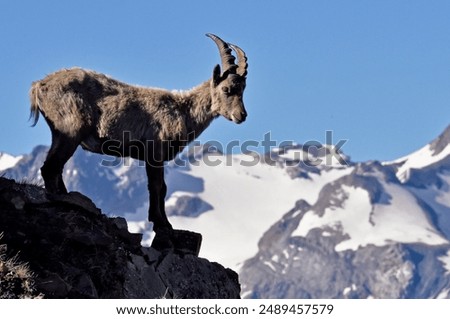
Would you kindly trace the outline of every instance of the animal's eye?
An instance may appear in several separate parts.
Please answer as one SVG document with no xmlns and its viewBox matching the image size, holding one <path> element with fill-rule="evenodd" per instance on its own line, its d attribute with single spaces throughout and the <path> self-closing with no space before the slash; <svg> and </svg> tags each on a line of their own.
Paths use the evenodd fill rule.
<svg viewBox="0 0 450 319">
<path fill-rule="evenodd" d="M 226 86 L 222 87 L 222 91 L 227 94 L 231 92 L 230 91 L 229 87 L 224 87 Z"/>
</svg>

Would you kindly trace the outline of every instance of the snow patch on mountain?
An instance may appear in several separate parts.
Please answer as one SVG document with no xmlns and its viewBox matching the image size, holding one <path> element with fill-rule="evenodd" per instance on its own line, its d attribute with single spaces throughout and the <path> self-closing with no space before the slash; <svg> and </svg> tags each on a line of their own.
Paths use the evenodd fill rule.
<svg viewBox="0 0 450 319">
<path fill-rule="evenodd" d="M 9 154 L 0 152 L 0 171 L 2 171 L 13 167 L 24 157 L 22 156 L 13 156 Z"/>
<path fill-rule="evenodd" d="M 443 289 L 436 297 L 435 299 L 446 299 L 450 298 L 450 289 Z"/>
<path fill-rule="evenodd" d="M 433 226 L 429 221 L 426 214 L 421 208 L 414 196 L 399 185 L 382 182 L 385 192 L 391 195 L 390 203 L 380 203 L 372 204 L 369 194 L 364 188 L 342 185 L 335 197 L 339 199 L 340 205 L 330 205 L 321 217 L 313 208 L 305 214 L 298 227 L 291 235 L 306 237 L 310 230 L 317 228 L 325 229 L 329 227 L 343 233 L 347 237 L 335 246 L 335 251 L 355 250 L 368 245 L 383 246 L 393 242 L 404 243 L 422 243 L 430 245 L 438 245 L 449 243 Z"/>
<path fill-rule="evenodd" d="M 450 275 L 450 249 L 446 254 L 438 258 L 443 264 L 446 270 L 446 275 Z"/>
<path fill-rule="evenodd" d="M 420 149 L 408 155 L 391 162 L 384 162 L 385 165 L 397 166 L 397 176 L 401 182 L 405 182 L 409 179 L 411 170 L 416 170 L 424 168 L 443 160 L 450 156 L 450 124 L 438 137 L 431 142 Z"/>
<path fill-rule="evenodd" d="M 438 226 L 448 239 L 450 236 L 450 171 L 444 171 L 441 173 L 433 173 L 434 179 L 436 182 L 431 184 L 427 183 L 421 187 L 417 187 L 410 185 L 407 186 L 408 190 L 423 201 L 434 213 L 436 217 Z"/>
<path fill-rule="evenodd" d="M 321 145 L 321 152 L 317 154 L 312 153 L 308 150 L 298 146 L 293 147 L 286 150 L 278 149 L 277 150 L 278 155 L 281 159 L 292 162 L 315 163 L 311 166 L 316 166 L 341 167 L 344 163 L 347 158 L 341 154 L 337 154 L 333 145 Z"/>
<path fill-rule="evenodd" d="M 242 262 L 257 252 L 258 248 L 257 244 L 262 234 L 273 224 L 301 198 L 311 201 L 315 201 L 321 188 L 326 184 L 351 172 L 352 167 L 345 167 L 312 175 L 310 179 L 292 178 L 284 167 L 262 164 L 247 166 L 240 165 L 243 161 L 249 162 L 248 155 L 235 155 L 231 156 L 216 154 L 215 159 L 221 164 L 214 166 L 210 166 L 201 161 L 196 165 L 190 165 L 188 169 L 190 178 L 196 178 L 201 185 L 194 187 L 199 192 L 191 192 L 191 196 L 196 196 L 215 209 L 203 213 L 195 218 L 183 216 L 171 216 L 170 220 L 175 228 L 188 229 L 202 233 L 204 239 L 200 255 L 217 261 L 224 265 L 237 269 Z M 186 168 L 178 168 L 169 173 L 169 189 L 177 186 L 171 183 L 185 173 Z M 173 193 L 167 200 L 169 205 L 174 203 L 179 193 Z M 233 252 L 225 255 L 224 251 Z M 172 180 L 170 176 L 178 176 Z"/>
<path fill-rule="evenodd" d="M 398 164 L 400 165 L 397 172 L 397 176 L 400 181 L 404 182 L 408 180 L 411 169 L 420 169 L 431 165 L 445 158 L 450 155 L 450 143 L 439 153 L 435 155 L 430 144 L 409 155 L 401 158 L 393 162 L 385 163 L 390 165 L 394 164 Z"/>
</svg>

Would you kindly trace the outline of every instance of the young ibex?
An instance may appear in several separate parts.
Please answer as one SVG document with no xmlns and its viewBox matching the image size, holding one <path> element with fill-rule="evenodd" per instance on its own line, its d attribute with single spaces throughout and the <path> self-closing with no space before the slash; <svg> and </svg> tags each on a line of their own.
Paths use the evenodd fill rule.
<svg viewBox="0 0 450 319">
<path fill-rule="evenodd" d="M 150 198 L 149 221 L 153 222 L 155 232 L 169 232 L 173 229 L 167 218 L 164 206 L 166 191 L 163 163 L 172 159 L 190 142 L 202 132 L 212 121 L 220 115 L 238 124 L 244 122 L 247 116 L 243 101 L 243 93 L 246 85 L 247 59 L 244 51 L 237 46 L 225 42 L 214 34 L 207 34 L 217 45 L 221 58 L 223 72 L 218 64 L 214 67 L 211 79 L 188 91 L 180 92 L 171 92 L 166 90 L 128 85 L 101 74 L 78 68 L 60 70 L 32 84 L 30 93 L 31 105 L 31 116 L 36 124 L 41 112 L 47 122 L 52 132 L 52 143 L 41 172 L 47 191 L 51 193 L 67 193 L 62 177 L 63 167 L 79 145 L 86 150 L 97 153 L 125 157 L 129 156 L 145 162 Z M 237 65 L 231 50 L 235 51 L 237 58 Z"/>
</svg>

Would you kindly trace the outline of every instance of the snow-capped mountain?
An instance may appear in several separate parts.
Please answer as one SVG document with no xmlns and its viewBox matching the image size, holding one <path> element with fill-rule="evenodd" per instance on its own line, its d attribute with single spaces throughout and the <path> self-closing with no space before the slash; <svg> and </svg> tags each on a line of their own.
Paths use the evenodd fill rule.
<svg viewBox="0 0 450 319">
<path fill-rule="evenodd" d="M 402 298 L 448 298 L 450 289 L 450 245 L 449 241 L 450 227 L 450 125 L 438 138 L 417 152 L 391 163 L 368 162 L 351 164 L 349 173 L 325 185 L 319 193 L 316 201 L 301 200 L 263 235 L 259 243 L 259 251 L 255 256 L 245 262 L 240 271 L 243 287 L 243 296 L 254 298 Z"/>
<path fill-rule="evenodd" d="M 450 125 L 439 137 L 418 151 L 395 161 L 382 163 L 377 161 L 354 163 L 343 155 L 335 157 L 333 145 L 319 147 L 312 153 L 302 145 L 283 146 L 263 155 L 254 154 L 224 155 L 209 145 L 191 148 L 166 166 L 166 179 L 169 191 L 166 201 L 166 208 L 174 227 L 200 232 L 203 236 L 201 255 L 239 271 L 244 297 L 279 298 L 409 298 L 450 297 Z M 144 233 L 145 245 L 151 241 L 151 224 L 146 222 L 148 202 L 145 170 L 138 161 L 115 160 L 78 150 L 65 167 L 64 176 L 68 189 L 80 191 L 90 197 L 105 212 L 126 217 L 131 230 Z M 12 160 L 5 154 L 0 154 L 0 173 L 8 177 L 42 183 L 38 170 L 45 157 L 47 147 L 36 147 L 32 153 Z"/>
<path fill-rule="evenodd" d="M 336 180 L 322 188 L 317 201 L 312 205 L 303 200 L 298 201 L 295 206 L 265 233 L 260 241 L 258 254 L 246 261 L 241 270 L 244 297 L 257 298 L 365 298 L 369 297 L 384 298 L 407 298 L 448 297 L 449 285 L 449 242 L 442 231 L 434 213 L 423 201 L 401 185 L 391 167 L 385 167 L 378 163 L 361 163 L 355 165 L 351 173 Z"/>
</svg>

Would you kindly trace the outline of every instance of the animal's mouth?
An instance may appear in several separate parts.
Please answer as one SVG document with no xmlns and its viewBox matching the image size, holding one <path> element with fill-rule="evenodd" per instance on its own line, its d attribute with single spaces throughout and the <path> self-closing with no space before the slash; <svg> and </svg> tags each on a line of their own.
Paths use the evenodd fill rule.
<svg viewBox="0 0 450 319">
<path fill-rule="evenodd" d="M 230 119 L 228 120 L 232 121 L 237 124 L 240 124 L 244 122 L 246 118 L 246 116 L 237 116 L 232 114 Z"/>
</svg>

